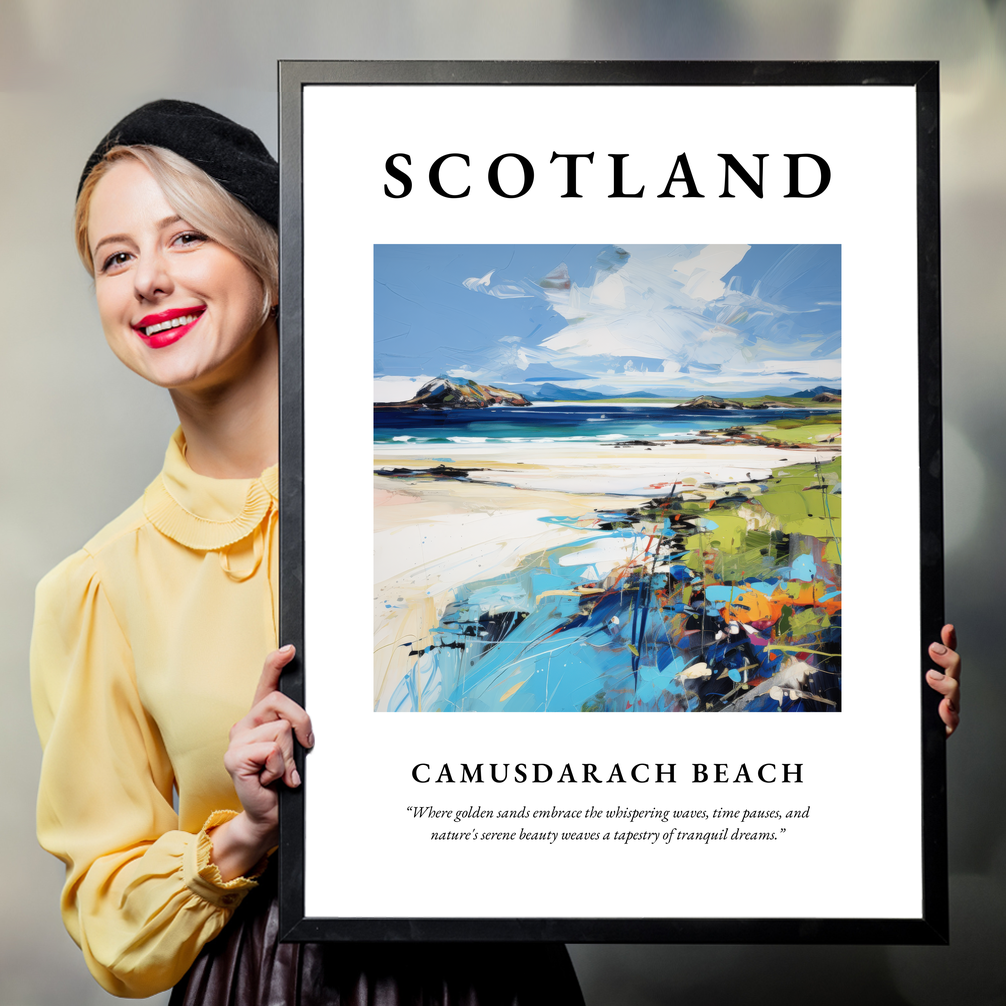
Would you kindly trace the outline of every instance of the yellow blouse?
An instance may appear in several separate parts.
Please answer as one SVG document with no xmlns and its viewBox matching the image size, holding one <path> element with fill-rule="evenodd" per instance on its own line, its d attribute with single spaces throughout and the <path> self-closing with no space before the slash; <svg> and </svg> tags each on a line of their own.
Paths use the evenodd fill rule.
<svg viewBox="0 0 1006 1006">
<path fill-rule="evenodd" d="M 39 842 L 67 865 L 61 903 L 65 926 L 83 951 L 89 969 L 103 988 L 119 996 L 145 997 L 173 986 L 185 974 L 203 945 L 218 934 L 255 881 L 241 877 L 225 883 L 209 858 L 211 846 L 205 831 L 241 810 L 223 761 L 230 727 L 248 712 L 265 655 L 276 646 L 278 585 L 277 526 L 278 468 L 272 467 L 255 480 L 218 480 L 194 474 L 184 459 L 184 440 L 179 429 L 170 441 L 163 469 L 138 502 L 45 577 L 38 586 L 31 654 L 32 695 L 36 722 L 44 750 L 37 814 Z"/>
</svg>

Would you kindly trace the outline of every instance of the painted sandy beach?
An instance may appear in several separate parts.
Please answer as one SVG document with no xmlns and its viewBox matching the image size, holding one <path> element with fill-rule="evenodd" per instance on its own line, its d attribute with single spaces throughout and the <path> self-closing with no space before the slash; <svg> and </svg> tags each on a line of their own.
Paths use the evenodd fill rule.
<svg viewBox="0 0 1006 1006">
<path fill-rule="evenodd" d="M 789 666 L 789 699 L 835 708 L 839 699 L 807 690 L 807 650 L 827 646 L 819 630 L 839 612 L 838 589 L 840 504 L 837 447 L 830 443 L 795 447 L 708 443 L 726 437 L 704 436 L 698 442 L 598 443 L 451 444 L 451 466 L 419 455 L 410 443 L 382 445 L 375 460 L 375 709 L 658 709 L 749 705 L 756 687 L 774 681 L 761 695 L 778 704 L 782 665 Z M 769 640 L 749 596 L 753 588 L 778 623 L 785 607 L 794 615 L 821 609 L 812 631 Z M 692 659 L 715 645 L 720 632 L 733 652 L 723 652 L 715 684 L 708 661 Z M 777 664 L 774 675 L 762 676 L 762 664 Z M 647 593 L 646 621 L 640 625 L 640 608 Z"/>
<path fill-rule="evenodd" d="M 756 308 L 771 320 L 772 354 L 789 358 L 768 368 L 758 362 L 760 330 L 747 334 L 735 302 L 732 325 L 697 312 L 696 304 L 648 304 L 641 315 L 623 305 L 605 321 L 605 374 L 590 376 L 590 313 L 579 306 L 573 322 L 556 313 L 551 275 L 568 303 L 581 296 L 565 265 L 531 282 L 513 283 L 485 299 L 483 277 L 460 276 L 461 310 L 442 302 L 443 289 L 425 290 L 430 316 L 438 318 L 437 345 L 415 339 L 416 315 L 412 312 L 409 368 L 396 350 L 393 375 L 381 350 L 403 313 L 393 281 L 429 255 L 396 248 L 375 256 L 375 278 L 391 292 L 387 307 L 375 296 L 375 625 L 374 710 L 384 711 L 839 711 L 841 707 L 841 407 L 835 332 L 794 333 L 793 306 L 772 307 L 759 295 Z M 559 318 L 551 351 L 524 352 L 524 369 L 509 373 L 498 352 L 475 376 L 424 373 L 432 362 L 449 362 L 443 333 L 458 316 L 471 335 L 473 305 L 494 309 L 521 301 L 528 318 L 512 315 L 538 335 L 551 312 Z M 675 336 L 686 361 L 657 372 L 636 354 L 612 374 L 619 323 L 635 342 L 654 317 L 665 327 L 663 353 Z M 838 266 L 776 250 L 792 283 L 812 272 L 815 297 L 838 300 Z M 591 290 L 628 270 L 632 252 L 591 249 L 596 264 Z M 736 300 L 738 281 L 704 278 L 708 292 Z M 677 249 L 654 257 L 665 266 L 705 252 Z M 484 249 L 455 249 L 459 276 Z M 669 268 L 670 287 L 699 286 L 686 267 L 679 277 Z M 720 342 L 715 365 L 696 361 L 710 342 Z M 760 373 L 746 378 L 737 361 Z M 655 298 L 652 281 L 643 300 Z"/>
</svg>

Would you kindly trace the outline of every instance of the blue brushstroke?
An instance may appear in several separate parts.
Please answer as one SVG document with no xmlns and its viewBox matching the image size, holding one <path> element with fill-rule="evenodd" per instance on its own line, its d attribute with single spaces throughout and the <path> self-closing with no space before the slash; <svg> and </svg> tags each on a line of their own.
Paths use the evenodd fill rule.
<svg viewBox="0 0 1006 1006">
<path fill-rule="evenodd" d="M 452 711 L 685 711 L 716 707 L 727 700 L 738 684 L 772 677 L 788 656 L 764 638 L 725 623 L 719 611 L 751 588 L 770 594 L 817 568 L 809 556 L 799 556 L 770 576 L 702 587 L 702 579 L 670 557 L 678 557 L 674 539 L 631 528 L 614 528 L 550 550 L 505 576 L 469 583 L 459 591 L 391 699 L 389 708 Z M 632 551 L 637 561 L 614 587 L 582 590 L 597 575 L 592 562 L 570 563 L 578 551 L 605 539 L 637 539 Z M 799 711 L 803 701 L 765 697 L 755 699 L 747 709 Z M 840 641 L 840 617 L 805 645 L 816 651 Z M 714 671 L 702 680 L 680 677 L 683 671 L 701 661 Z M 696 583 L 689 603 L 683 602 L 677 585 L 689 579 Z M 706 520 L 694 514 L 687 518 L 687 532 Z"/>
</svg>

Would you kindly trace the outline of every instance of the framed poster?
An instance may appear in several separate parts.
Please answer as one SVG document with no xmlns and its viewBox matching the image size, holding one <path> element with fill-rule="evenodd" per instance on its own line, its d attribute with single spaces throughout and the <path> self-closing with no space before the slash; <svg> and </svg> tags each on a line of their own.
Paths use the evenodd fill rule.
<svg viewBox="0 0 1006 1006">
<path fill-rule="evenodd" d="M 282 794 L 281 907 L 287 939 L 939 942 L 947 938 L 943 729 L 924 679 L 927 646 L 942 625 L 939 351 L 938 76 L 935 64 L 319 63 L 281 63 L 282 637 L 300 651 L 285 688 L 311 712 L 318 744 L 302 763 L 303 790 Z"/>
</svg>

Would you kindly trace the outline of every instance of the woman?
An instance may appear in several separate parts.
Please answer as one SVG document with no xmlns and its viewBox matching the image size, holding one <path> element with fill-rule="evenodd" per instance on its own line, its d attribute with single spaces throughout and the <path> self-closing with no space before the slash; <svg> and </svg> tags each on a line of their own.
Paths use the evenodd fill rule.
<svg viewBox="0 0 1006 1006">
<path fill-rule="evenodd" d="M 279 675 L 294 654 L 291 646 L 276 650 L 278 388 L 277 273 L 278 170 L 255 134 L 198 105 L 162 100 L 138 109 L 114 127 L 87 162 L 77 197 L 77 250 L 92 275 L 105 338 L 126 367 L 170 392 L 180 420 L 161 471 L 140 500 L 47 576 L 39 585 L 32 648 L 33 703 L 44 752 L 38 809 L 39 842 L 67 865 L 62 901 L 63 918 L 98 983 L 117 996 L 147 996 L 175 985 L 172 1003 L 340 1003 L 349 1001 L 583 1004 L 573 970 L 563 946 L 279 945 L 270 852 L 277 843 L 277 785 L 298 786 L 292 738 L 310 748 L 313 738 L 308 714 L 277 690 Z"/>
<path fill-rule="evenodd" d="M 139 501 L 47 576 L 39 586 L 32 649 L 33 702 L 44 753 L 38 810 L 39 841 L 66 864 L 62 915 L 97 981 L 118 996 L 147 996 L 176 985 L 171 1003 L 381 1003 L 578 1004 L 583 1002 L 566 951 L 560 946 L 278 945 L 271 851 L 277 842 L 277 785 L 299 786 L 292 741 L 313 745 L 307 712 L 277 691 L 278 676 L 294 654 L 289 646 L 276 651 L 278 360 L 276 325 L 278 185 L 276 164 L 253 133 L 198 105 L 162 100 L 132 112 L 106 136 L 86 166 L 77 198 L 76 233 L 80 256 L 92 275 L 106 339 L 126 367 L 170 392 L 181 422 L 168 447 L 164 468 Z M 957 724 L 959 662 L 950 626 L 930 653 L 947 674 L 929 673 L 949 735 Z"/>
</svg>

